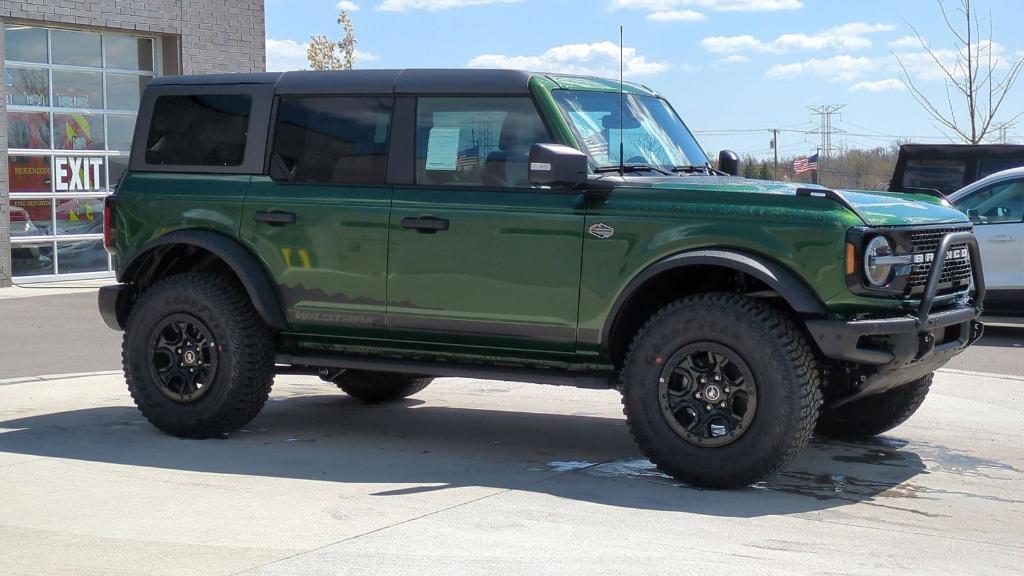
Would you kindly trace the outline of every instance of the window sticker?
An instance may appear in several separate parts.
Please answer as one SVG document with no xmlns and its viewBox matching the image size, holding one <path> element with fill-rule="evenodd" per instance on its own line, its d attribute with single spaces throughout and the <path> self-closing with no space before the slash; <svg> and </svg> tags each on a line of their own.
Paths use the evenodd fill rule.
<svg viewBox="0 0 1024 576">
<path fill-rule="evenodd" d="M 430 129 L 428 138 L 427 155 L 425 169 L 429 171 L 453 171 L 457 169 L 458 152 L 461 128 L 434 128 Z"/>
</svg>

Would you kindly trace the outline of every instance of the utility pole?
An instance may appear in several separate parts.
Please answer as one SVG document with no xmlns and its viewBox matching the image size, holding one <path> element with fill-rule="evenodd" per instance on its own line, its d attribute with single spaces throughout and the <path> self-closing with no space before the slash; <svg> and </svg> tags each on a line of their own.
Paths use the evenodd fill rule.
<svg viewBox="0 0 1024 576">
<path fill-rule="evenodd" d="M 817 106 L 810 106 L 807 108 L 819 117 L 819 129 L 808 133 L 821 135 L 821 142 L 818 151 L 819 161 L 818 165 L 819 169 L 816 173 L 816 180 L 820 180 L 819 174 L 831 158 L 832 153 L 835 149 L 832 144 L 832 135 L 838 133 L 843 131 L 833 128 L 832 117 L 847 105 L 821 105 Z"/>
<path fill-rule="evenodd" d="M 778 181 L 779 178 L 778 169 L 779 171 L 778 158 L 779 140 L 778 142 L 779 129 L 772 129 L 773 135 L 772 142 L 772 147 L 774 154 L 774 180 Z"/>
</svg>

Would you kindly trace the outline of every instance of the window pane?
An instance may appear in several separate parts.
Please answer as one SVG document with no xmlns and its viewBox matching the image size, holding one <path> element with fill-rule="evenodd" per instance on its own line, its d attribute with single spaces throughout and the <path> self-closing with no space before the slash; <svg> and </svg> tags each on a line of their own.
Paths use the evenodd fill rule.
<svg viewBox="0 0 1024 576">
<path fill-rule="evenodd" d="M 998 172 L 1017 167 L 1024 166 L 1024 153 L 1020 156 L 1015 158 L 1007 158 L 1003 157 L 995 158 L 984 158 L 980 159 L 978 179 L 981 179 Z"/>
<path fill-rule="evenodd" d="M 53 243 L 43 243 L 23 244 L 17 243 L 11 245 L 11 260 L 13 277 L 54 274 L 53 263 Z"/>
<path fill-rule="evenodd" d="M 7 26 L 5 38 L 6 60 L 16 61 L 46 63 L 48 54 L 46 30 L 39 28 L 34 28 L 18 25 Z"/>
<path fill-rule="evenodd" d="M 106 79 L 107 99 L 106 108 L 116 110 L 138 110 L 141 94 L 145 86 L 153 77 L 147 76 L 116 74 L 107 74 Z"/>
<path fill-rule="evenodd" d="M 149 71 L 153 70 L 153 43 L 151 39 L 127 36 L 109 35 L 103 38 L 106 59 L 105 66 L 109 68 L 132 70 L 142 70 Z"/>
<path fill-rule="evenodd" d="M 96 114 L 76 114 L 54 114 L 54 133 L 56 140 L 56 148 L 66 150 L 103 150 L 105 144 L 103 116 Z"/>
<path fill-rule="evenodd" d="M 8 117 L 8 148 L 43 149 L 50 149 L 50 113 L 29 113 L 9 112 Z"/>
<path fill-rule="evenodd" d="M 129 152 L 131 145 L 136 119 L 134 116 L 127 116 L 107 115 L 107 122 L 108 141 L 107 149 L 125 152 Z"/>
<path fill-rule="evenodd" d="M 903 186 L 907 188 L 913 187 L 934 189 L 946 194 L 950 194 L 963 187 L 967 169 L 965 161 L 961 160 L 908 160 L 906 166 L 903 179 Z"/>
<path fill-rule="evenodd" d="M 180 96 L 161 96 L 156 101 L 146 144 L 146 163 L 157 165 L 181 165 L 236 166 L 243 163 L 252 97 L 245 95 L 184 95 Z"/>
<path fill-rule="evenodd" d="M 94 272 L 108 271 L 108 260 L 107 253 L 103 247 L 102 240 L 83 240 L 70 242 L 58 242 L 57 247 L 59 273 L 64 274 Z"/>
<path fill-rule="evenodd" d="M 433 185 L 479 185 L 501 187 L 529 187 L 528 171 L 529 150 L 532 144 L 550 141 L 531 99 L 524 97 L 513 98 L 420 98 L 418 108 L 416 148 L 417 183 Z"/>
<path fill-rule="evenodd" d="M 978 224 L 994 224 L 1017 223 L 1024 221 L 1024 182 L 1015 182 L 993 186 L 975 193 L 958 203 L 957 207 L 961 210 L 968 213 L 972 221 Z"/>
<path fill-rule="evenodd" d="M 51 180 L 51 158 L 46 156 L 8 156 L 8 168 L 10 193 L 48 193 L 52 191 Z"/>
<path fill-rule="evenodd" d="M 53 158 L 54 172 L 56 180 L 54 186 L 56 192 L 60 193 L 89 192 L 106 190 L 106 183 L 105 158 L 96 156 L 70 156 L 58 155 Z"/>
<path fill-rule="evenodd" d="M 100 35 L 95 33 L 55 29 L 50 31 L 53 54 L 52 62 L 56 64 L 98 67 L 102 67 L 102 61 L 100 47 Z"/>
<path fill-rule="evenodd" d="M 391 100 L 383 98 L 310 97 L 282 99 L 279 109 L 273 157 L 275 178 L 296 182 L 346 184 L 383 184 L 385 180 L 387 147 L 391 108 Z"/>
<path fill-rule="evenodd" d="M 53 81 L 54 106 L 63 108 L 98 109 L 103 109 L 103 87 L 102 72 L 77 72 L 53 70 Z"/>
<path fill-rule="evenodd" d="M 25 199 L 11 198 L 10 203 L 10 229 L 12 237 L 45 236 L 52 234 L 52 216 L 53 212 L 52 199 Z"/>
<path fill-rule="evenodd" d="M 7 104 L 25 106 L 49 106 L 49 75 L 47 69 L 7 67 L 5 71 L 5 82 L 7 89 Z"/>
<path fill-rule="evenodd" d="M 102 234 L 104 204 L 102 197 L 91 198 L 56 199 L 56 226 L 58 235 L 67 235 Z"/>
</svg>

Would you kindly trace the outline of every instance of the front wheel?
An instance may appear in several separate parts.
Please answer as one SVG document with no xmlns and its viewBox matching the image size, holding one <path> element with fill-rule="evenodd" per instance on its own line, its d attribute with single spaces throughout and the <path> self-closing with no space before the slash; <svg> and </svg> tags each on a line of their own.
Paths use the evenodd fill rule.
<svg viewBox="0 0 1024 576">
<path fill-rule="evenodd" d="M 425 389 L 433 381 L 432 377 L 393 373 L 366 371 L 346 370 L 334 379 L 335 384 L 348 395 L 368 403 L 378 403 L 399 400 L 415 394 Z"/>
<path fill-rule="evenodd" d="M 884 433 L 902 424 L 918 410 L 928 393 L 933 379 L 933 373 L 924 377 L 877 395 L 866 397 L 832 409 L 822 411 L 819 418 L 816 432 L 822 435 L 848 439 L 867 438 Z"/>
<path fill-rule="evenodd" d="M 636 337 L 627 356 L 622 374 L 624 412 L 638 446 L 661 470 L 686 483 L 709 488 L 736 488 L 750 485 L 785 466 L 810 439 L 821 403 L 819 368 L 813 352 L 799 329 L 777 309 L 763 302 L 740 295 L 714 293 L 685 298 L 668 305 L 650 319 Z"/>
</svg>

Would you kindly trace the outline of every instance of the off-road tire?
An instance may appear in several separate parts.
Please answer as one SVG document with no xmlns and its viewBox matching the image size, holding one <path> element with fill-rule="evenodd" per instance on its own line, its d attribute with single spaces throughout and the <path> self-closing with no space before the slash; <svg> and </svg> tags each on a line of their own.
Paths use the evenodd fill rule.
<svg viewBox="0 0 1024 576">
<path fill-rule="evenodd" d="M 379 403 L 399 400 L 413 395 L 425 389 L 433 381 L 432 377 L 393 373 L 366 371 L 346 370 L 335 378 L 336 385 L 348 395 L 368 403 Z"/>
<path fill-rule="evenodd" d="M 218 275 L 202 273 L 186 273 L 165 278 L 143 292 L 131 310 L 123 337 L 122 358 L 125 376 L 133 400 L 144 416 L 157 428 L 171 435 L 186 438 L 205 438 L 220 437 L 241 427 L 253 419 L 266 403 L 273 383 L 274 371 L 273 334 L 254 309 L 244 289 L 234 280 Z M 166 317 L 182 313 L 191 315 L 203 322 L 210 330 L 218 358 L 216 371 L 206 393 L 195 401 L 187 403 L 176 402 L 162 393 L 150 367 L 153 352 L 150 346 L 153 331 Z"/>
<path fill-rule="evenodd" d="M 636 442 L 645 455 L 662 471 L 689 485 L 720 489 L 744 487 L 763 479 L 788 464 L 807 443 L 812 435 L 821 404 L 820 368 L 812 349 L 797 326 L 778 309 L 762 301 L 736 294 L 710 293 L 685 298 L 669 304 L 651 317 L 636 335 L 628 352 L 621 375 L 624 411 Z M 730 348 L 747 363 L 756 382 L 758 400 L 753 419 L 745 433 L 729 444 L 718 447 L 698 446 L 687 441 L 674 431 L 662 411 L 659 399 L 659 379 L 665 360 L 683 347 L 696 342 L 711 342 Z"/>
<path fill-rule="evenodd" d="M 873 437 L 899 426 L 911 417 L 920 407 L 928 393 L 933 379 L 933 373 L 924 377 L 881 394 L 860 399 L 831 410 L 823 410 L 819 417 L 816 433 L 820 435 L 852 439 Z"/>
</svg>

